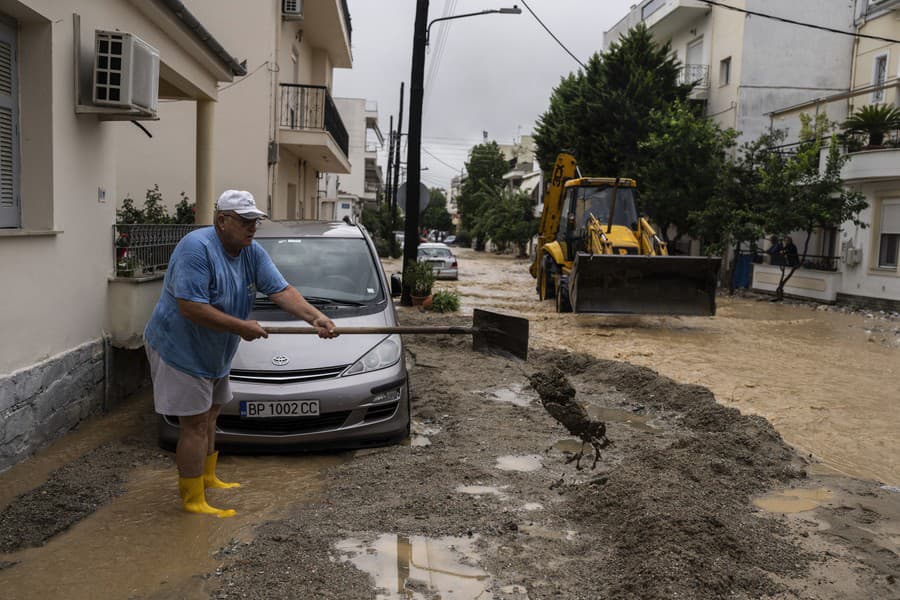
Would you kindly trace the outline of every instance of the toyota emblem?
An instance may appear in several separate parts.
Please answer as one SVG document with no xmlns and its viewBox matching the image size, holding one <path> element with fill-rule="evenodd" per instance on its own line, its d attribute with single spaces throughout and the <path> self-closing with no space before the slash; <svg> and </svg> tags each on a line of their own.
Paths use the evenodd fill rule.
<svg viewBox="0 0 900 600">
<path fill-rule="evenodd" d="M 290 360 L 288 356 L 284 355 L 277 355 L 273 357 L 272 362 L 275 366 L 283 366 L 289 363 Z"/>
</svg>

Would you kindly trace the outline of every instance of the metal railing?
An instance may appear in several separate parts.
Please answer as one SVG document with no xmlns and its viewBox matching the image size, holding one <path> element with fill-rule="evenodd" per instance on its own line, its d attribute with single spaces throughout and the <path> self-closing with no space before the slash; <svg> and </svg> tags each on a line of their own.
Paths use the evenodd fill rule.
<svg viewBox="0 0 900 600">
<path fill-rule="evenodd" d="M 115 272 L 116 277 L 143 277 L 155 275 L 165 270 L 177 243 L 190 232 L 204 226 L 177 224 L 171 225 L 149 224 L 115 224 L 113 228 L 113 245 Z"/>
<path fill-rule="evenodd" d="M 349 136 L 334 102 L 325 86 L 306 85 L 281 83 L 281 90 L 280 106 L 281 110 L 280 126 L 295 130 L 302 130 L 325 131 L 329 133 L 343 153 L 347 157 L 349 145 Z"/>
<path fill-rule="evenodd" d="M 831 255 L 810 255 L 804 256 L 798 256 L 799 266 L 806 269 L 813 270 L 834 272 L 838 270 L 838 266 L 840 261 L 840 257 Z M 758 250 L 755 254 L 746 250 L 741 250 L 736 253 L 739 256 L 749 256 L 751 261 L 758 264 L 765 264 L 771 266 L 782 266 L 780 261 L 784 261 L 784 266 L 791 269 L 794 265 L 788 264 L 787 257 L 783 256 L 777 258 L 773 265 L 770 258 L 764 250 Z"/>
<path fill-rule="evenodd" d="M 677 81 L 681 84 L 693 84 L 697 87 L 702 88 L 709 88 L 709 66 L 702 64 L 685 64 L 680 69 Z"/>
<path fill-rule="evenodd" d="M 348 36 L 348 41 L 352 41 L 352 32 L 351 19 L 348 5 L 347 0 L 341 0 L 341 4 L 343 16 Z"/>
<path fill-rule="evenodd" d="M 382 190 L 382 185 L 378 183 L 374 182 L 370 182 L 366 181 L 364 188 L 365 193 L 378 193 Z"/>
</svg>

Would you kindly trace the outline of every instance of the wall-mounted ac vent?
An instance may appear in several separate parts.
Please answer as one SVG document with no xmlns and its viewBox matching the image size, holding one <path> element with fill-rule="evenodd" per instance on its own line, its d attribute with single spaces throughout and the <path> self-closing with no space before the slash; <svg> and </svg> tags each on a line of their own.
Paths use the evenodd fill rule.
<svg viewBox="0 0 900 600">
<path fill-rule="evenodd" d="M 118 107 L 131 110 L 137 109 L 153 113 L 157 112 L 159 79 L 159 54 L 157 50 L 133 34 L 125 32 L 98 30 L 95 33 L 95 53 L 93 73 L 93 104 L 100 106 Z"/>
<path fill-rule="evenodd" d="M 285 20 L 303 20 L 303 0 L 282 0 L 282 15 Z"/>
</svg>

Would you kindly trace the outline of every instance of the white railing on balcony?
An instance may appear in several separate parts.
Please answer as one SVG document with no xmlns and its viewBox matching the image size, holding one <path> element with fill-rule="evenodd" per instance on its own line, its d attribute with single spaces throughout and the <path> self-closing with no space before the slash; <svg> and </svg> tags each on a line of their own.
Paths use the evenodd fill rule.
<svg viewBox="0 0 900 600">
<path fill-rule="evenodd" d="M 681 84 L 693 84 L 699 88 L 709 88 L 709 66 L 700 64 L 684 64 L 680 71 L 678 81 Z"/>
</svg>

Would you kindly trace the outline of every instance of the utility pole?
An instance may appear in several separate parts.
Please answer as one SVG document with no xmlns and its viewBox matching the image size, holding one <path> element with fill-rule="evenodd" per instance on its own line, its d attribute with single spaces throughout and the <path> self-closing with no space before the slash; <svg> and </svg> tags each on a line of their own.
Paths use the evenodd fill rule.
<svg viewBox="0 0 900 600">
<path fill-rule="evenodd" d="M 404 97 L 405 83 L 401 81 L 400 92 L 399 115 L 394 152 L 395 150 L 393 184 L 390 205 L 390 219 L 392 232 L 392 241 L 391 245 L 392 251 L 392 256 L 397 256 L 396 237 L 393 232 L 397 230 L 396 215 L 397 195 L 399 187 L 400 157 L 402 134 L 402 129 L 404 102 Z"/>
<path fill-rule="evenodd" d="M 422 119 L 424 87 L 424 68 L 427 33 L 429 0 L 417 0 L 412 57 L 410 111 L 408 131 L 406 206 L 403 262 L 404 270 L 417 261 L 419 217 L 419 201 Z M 410 288 L 405 279 L 400 303 L 404 306 L 412 306 Z"/>
<path fill-rule="evenodd" d="M 387 182 L 384 188 L 383 202 L 390 208 L 391 204 L 390 200 L 391 194 L 391 176 L 393 164 L 394 141 L 393 122 L 393 115 L 390 116 L 389 133 L 389 147 L 387 167 Z M 393 233 L 391 230 L 391 238 L 393 239 Z M 391 243 L 391 248 L 393 248 L 393 243 Z"/>
</svg>

